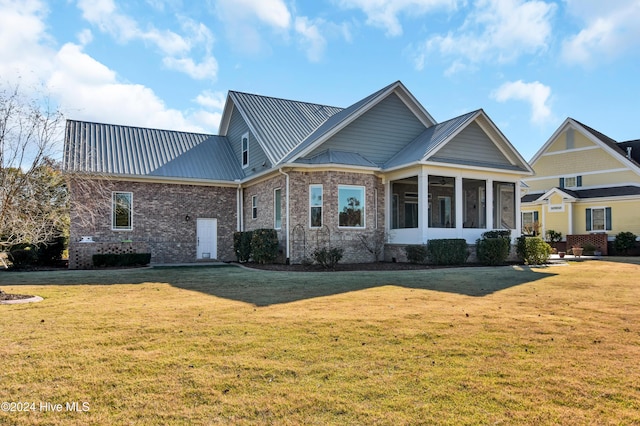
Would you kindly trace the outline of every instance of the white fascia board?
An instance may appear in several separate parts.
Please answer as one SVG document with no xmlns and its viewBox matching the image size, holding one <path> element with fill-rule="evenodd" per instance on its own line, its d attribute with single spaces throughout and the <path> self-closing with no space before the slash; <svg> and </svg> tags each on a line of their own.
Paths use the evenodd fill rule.
<svg viewBox="0 0 640 426">
<path fill-rule="evenodd" d="M 531 175 L 535 174 L 533 172 L 505 169 L 493 167 L 486 167 L 482 166 L 468 165 L 453 163 L 444 163 L 433 161 L 425 160 L 427 161 L 421 161 L 420 164 L 428 166 L 440 167 L 456 169 L 474 170 L 478 171 L 489 172 L 500 174 L 506 174 L 524 176 Z"/>
<path fill-rule="evenodd" d="M 191 178 L 182 178 L 172 177 L 152 176 L 117 174 L 99 174 L 101 175 L 91 174 L 86 176 L 91 179 L 108 180 L 118 180 L 134 182 L 185 185 L 212 186 L 237 187 L 238 182 L 229 180 L 215 180 Z"/>
<path fill-rule="evenodd" d="M 228 92 L 224 107 L 223 112 L 218 130 L 218 136 L 226 136 L 228 131 L 231 115 L 233 111 L 234 103 L 231 97 L 231 93 Z"/>
</svg>

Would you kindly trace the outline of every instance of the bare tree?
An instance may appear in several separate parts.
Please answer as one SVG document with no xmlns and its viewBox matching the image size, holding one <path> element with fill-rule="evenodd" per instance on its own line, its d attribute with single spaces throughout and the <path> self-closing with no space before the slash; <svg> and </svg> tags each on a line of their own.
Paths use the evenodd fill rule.
<svg viewBox="0 0 640 426">
<path fill-rule="evenodd" d="M 37 244 L 46 243 L 61 234 L 68 226 L 68 190 L 59 162 L 53 160 L 56 148 L 62 137 L 63 115 L 59 110 L 51 108 L 47 99 L 42 100 L 30 99 L 22 96 L 18 86 L 9 90 L 0 88 L 0 251 L 18 244 Z"/>
</svg>

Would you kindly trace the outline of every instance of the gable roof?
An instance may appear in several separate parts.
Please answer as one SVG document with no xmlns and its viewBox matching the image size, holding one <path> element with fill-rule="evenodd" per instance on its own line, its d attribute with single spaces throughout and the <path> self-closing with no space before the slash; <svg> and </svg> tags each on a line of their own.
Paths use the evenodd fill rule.
<svg viewBox="0 0 640 426">
<path fill-rule="evenodd" d="M 64 170 L 109 175 L 148 176 L 185 179 L 198 179 L 216 181 L 234 181 L 242 176 L 241 169 L 226 138 L 212 135 L 79 121 L 67 119 L 65 141 Z"/>
<path fill-rule="evenodd" d="M 297 146 L 316 129 L 334 115 L 340 112 L 342 108 L 318 104 L 276 98 L 240 92 L 230 91 L 224 109 L 219 132 L 221 136 L 226 136 L 234 109 L 239 112 L 269 159 L 272 164 L 276 164 L 289 152 Z"/>
<path fill-rule="evenodd" d="M 534 164 L 547 149 L 567 127 L 571 127 L 579 131 L 595 143 L 599 145 L 619 160 L 623 162 L 640 172 L 640 157 L 640 140 L 623 142 L 618 142 L 612 138 L 590 127 L 575 119 L 568 117 L 558 128 L 547 141 L 530 160 L 530 164 Z M 627 145 L 632 147 L 632 157 L 628 159 L 626 149 Z"/>
<path fill-rule="evenodd" d="M 517 171 L 533 174 L 533 170 L 497 128 L 481 108 L 430 127 L 394 156 L 384 165 L 384 169 L 391 169 L 418 162 L 434 161 L 444 163 Z M 445 158 L 437 157 L 437 153 L 441 150 L 465 129 L 478 120 L 483 120 L 493 132 L 494 136 L 498 141 L 490 138 L 498 150 L 503 152 L 510 164 L 482 161 L 472 158 Z"/>
<path fill-rule="evenodd" d="M 283 163 L 294 161 L 298 158 L 318 148 L 321 144 L 339 131 L 343 129 L 383 100 L 393 93 L 397 94 L 400 98 L 409 108 L 423 123 L 427 128 L 432 126 L 437 123 L 433 118 L 412 95 L 400 81 L 397 81 L 377 91 L 335 114 L 327 120 L 310 134 L 298 145 L 291 150 L 279 163 Z"/>
</svg>

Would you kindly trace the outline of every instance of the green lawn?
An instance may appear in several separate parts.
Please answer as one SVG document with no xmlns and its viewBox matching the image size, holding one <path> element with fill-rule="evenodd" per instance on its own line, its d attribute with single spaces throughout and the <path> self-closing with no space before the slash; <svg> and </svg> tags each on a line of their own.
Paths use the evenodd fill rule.
<svg viewBox="0 0 640 426">
<path fill-rule="evenodd" d="M 392 272 L 292 273 L 246 271 L 236 267 L 220 267 L 20 273 L 0 272 L 0 288 L 10 293 L 36 294 L 45 298 L 41 303 L 0 306 L 0 402 L 14 402 L 8 407 L 24 411 L 0 411 L 0 424 L 132 424 L 136 425 L 173 424 L 363 424 L 397 425 L 434 424 L 640 424 L 640 258 L 627 258 L 614 261 L 587 261 L 549 268 L 471 268 Z"/>
</svg>

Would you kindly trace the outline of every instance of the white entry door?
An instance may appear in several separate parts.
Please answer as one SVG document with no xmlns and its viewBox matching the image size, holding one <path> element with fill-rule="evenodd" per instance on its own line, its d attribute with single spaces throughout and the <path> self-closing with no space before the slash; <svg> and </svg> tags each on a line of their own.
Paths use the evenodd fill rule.
<svg viewBox="0 0 640 426">
<path fill-rule="evenodd" d="M 197 259 L 217 259 L 217 219 L 203 218 L 197 218 Z"/>
</svg>

